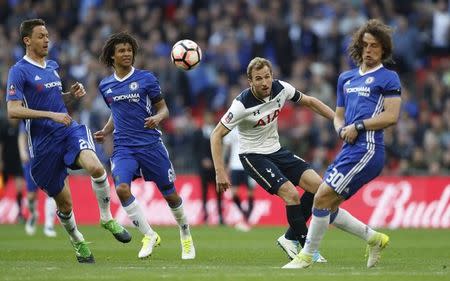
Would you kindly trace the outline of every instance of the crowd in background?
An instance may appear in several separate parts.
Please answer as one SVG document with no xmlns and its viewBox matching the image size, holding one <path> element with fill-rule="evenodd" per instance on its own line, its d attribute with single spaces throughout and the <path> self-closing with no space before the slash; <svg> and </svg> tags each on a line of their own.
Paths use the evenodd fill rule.
<svg viewBox="0 0 450 281">
<path fill-rule="evenodd" d="M 115 32 L 126 30 L 137 37 L 140 47 L 135 67 L 152 70 L 159 79 L 171 116 L 163 125 L 163 135 L 177 173 L 195 173 L 193 144 L 194 132 L 202 127 L 205 111 L 213 111 L 217 120 L 229 106 L 232 99 L 248 86 L 246 71 L 247 64 L 255 55 L 269 58 L 274 66 L 274 77 L 288 81 L 301 91 L 318 98 L 334 109 L 336 100 L 336 83 L 339 73 L 355 66 L 348 57 L 346 50 L 353 32 L 369 18 L 379 18 L 394 28 L 394 62 L 386 66 L 397 71 L 402 81 L 402 114 L 397 125 L 385 131 L 386 155 L 385 175 L 427 175 L 450 174 L 450 6 L 447 1 L 383 0 L 278 0 L 130 0 L 126 1 L 98 0 L 62 1 L 0 0 L 0 119 L 6 120 L 5 92 L 8 68 L 24 55 L 18 29 L 21 20 L 38 17 L 46 20 L 51 42 L 49 57 L 60 64 L 60 75 L 66 88 L 75 81 L 83 82 L 87 90 L 87 96 L 70 108 L 71 117 L 90 127 L 93 132 L 103 127 L 111 113 L 96 89 L 100 80 L 112 72 L 99 63 L 98 56 L 107 37 Z M 331 123 L 315 114 L 293 104 L 286 107 L 278 117 L 282 144 L 310 162 L 317 171 L 322 173 L 341 145 Z M 195 40 L 203 50 L 203 62 L 194 70 L 186 72 L 176 69 L 170 62 L 171 46 L 180 39 Z M 111 142 L 105 146 L 97 146 L 101 160 L 107 164 L 112 147 Z"/>
</svg>

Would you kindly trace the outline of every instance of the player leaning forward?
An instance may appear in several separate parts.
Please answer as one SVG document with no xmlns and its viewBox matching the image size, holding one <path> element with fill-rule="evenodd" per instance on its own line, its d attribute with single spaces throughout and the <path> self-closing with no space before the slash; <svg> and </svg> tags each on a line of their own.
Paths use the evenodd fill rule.
<svg viewBox="0 0 450 281">
<path fill-rule="evenodd" d="M 131 182 L 137 175 L 141 176 L 147 181 L 151 181 L 155 183 L 168 204 L 173 215 L 180 228 L 180 237 L 182 249 L 182 259 L 195 259 L 195 249 L 187 220 L 184 211 L 182 198 L 178 194 L 174 186 L 175 173 L 167 151 L 161 139 L 161 132 L 158 128 L 159 123 L 170 115 L 162 95 L 159 83 L 155 76 L 147 70 L 135 69 L 133 65 L 138 47 L 137 41 L 129 33 L 121 32 L 110 36 L 103 48 L 100 59 L 103 64 L 114 69 L 114 73 L 100 81 L 99 90 L 111 111 L 110 118 L 102 130 L 95 133 L 94 138 L 101 143 L 105 136 L 113 133 L 114 149 L 111 160 L 112 164 L 112 172 L 118 196 L 124 209 L 133 223 L 144 236 L 142 248 L 138 254 L 138 258 L 146 258 L 152 254 L 154 247 L 160 244 L 160 237 L 150 226 L 143 211 L 138 202 L 131 192 Z"/>
<path fill-rule="evenodd" d="M 222 141 L 224 136 L 237 126 L 239 138 L 239 155 L 241 163 L 248 174 L 262 187 L 269 193 L 277 195 L 285 202 L 287 219 L 289 228 L 285 235 L 278 239 L 279 244 L 290 258 L 294 258 L 298 251 L 298 244 L 304 244 L 307 231 L 306 222 L 311 213 L 313 195 L 317 190 L 321 182 L 320 176 L 301 158 L 281 146 L 279 142 L 277 119 L 287 99 L 309 108 L 330 120 L 334 118 L 334 112 L 326 105 L 317 99 L 306 95 L 296 90 L 293 86 L 286 82 L 273 79 L 272 65 L 267 59 L 256 57 L 249 64 L 247 68 L 247 76 L 250 87 L 244 90 L 234 101 L 214 130 L 211 136 L 212 155 L 216 172 L 216 181 L 217 187 L 220 192 L 227 190 L 231 185 L 225 170 L 222 154 L 223 146 Z M 306 191 L 300 200 L 297 188 L 297 184 Z M 317 253 L 318 259 L 324 259 Z"/>
<path fill-rule="evenodd" d="M 74 169 L 84 168 L 91 177 L 93 189 L 96 195 L 99 207 L 102 226 L 112 232 L 118 241 L 128 242 L 132 239 L 128 232 L 113 219 L 110 210 L 110 188 L 105 170 L 96 156 L 91 134 L 88 128 L 72 120 L 68 113 L 65 103 L 71 99 L 83 97 L 86 93 L 82 84 L 76 82 L 67 93 L 63 93 L 61 80 L 57 72 L 59 65 L 54 61 L 47 59 L 49 44 L 49 35 L 44 22 L 41 18 L 23 21 L 20 26 L 20 35 L 26 50 L 26 55 L 9 70 L 7 89 L 7 109 L 9 118 L 24 119 L 29 142 L 31 170 L 31 175 L 36 184 L 55 200 L 57 207 L 57 216 L 69 235 L 78 261 L 84 263 L 94 263 L 94 258 L 84 239 L 83 235 L 78 231 L 72 209 L 72 201 L 67 179 L 67 167 Z"/>
<path fill-rule="evenodd" d="M 330 222 L 337 227 L 367 241 L 367 267 L 372 268 L 377 264 L 381 256 L 381 252 L 387 245 L 390 239 L 387 235 L 375 231 L 358 220 L 345 210 L 338 206 L 351 197 L 364 185 L 379 175 L 384 167 L 384 149 L 383 130 L 397 122 L 401 105 L 401 86 L 399 78 L 396 72 L 386 69 L 381 62 L 390 60 L 392 49 L 391 29 L 378 20 L 370 20 L 354 34 L 349 48 L 350 56 L 360 67 L 342 73 L 339 77 L 337 85 L 337 104 L 334 125 L 339 135 L 345 142 L 341 151 L 325 173 L 323 182 L 320 186 L 314 200 L 313 213 L 305 246 L 295 259 L 283 267 L 286 268 L 308 268 L 312 263 L 313 253 L 317 250 Z"/>
</svg>

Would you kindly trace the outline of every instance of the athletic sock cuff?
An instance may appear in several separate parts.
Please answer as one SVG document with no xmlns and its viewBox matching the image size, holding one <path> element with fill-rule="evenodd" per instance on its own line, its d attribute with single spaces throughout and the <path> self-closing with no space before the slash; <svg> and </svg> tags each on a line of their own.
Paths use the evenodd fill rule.
<svg viewBox="0 0 450 281">
<path fill-rule="evenodd" d="M 313 211 L 312 212 L 314 216 L 319 217 L 324 217 L 329 215 L 330 213 L 330 209 L 323 209 L 313 208 Z"/>
<path fill-rule="evenodd" d="M 72 211 L 71 211 L 68 213 L 64 213 L 58 210 L 56 213 L 58 217 L 64 220 L 67 220 L 71 218 L 72 216 Z"/>
<path fill-rule="evenodd" d="M 330 214 L 330 224 L 333 223 L 339 211 L 339 207 L 336 211 Z"/>
<path fill-rule="evenodd" d="M 180 200 L 179 204 L 178 205 L 174 207 L 170 207 L 171 209 L 171 210 L 175 211 L 183 207 L 183 200 Z"/>
<path fill-rule="evenodd" d="M 126 207 L 133 203 L 135 200 L 135 198 L 132 194 L 131 197 L 124 202 L 121 203 L 123 207 Z"/>
<path fill-rule="evenodd" d="M 287 205 L 286 208 L 287 211 L 292 211 L 297 212 L 295 211 L 302 212 L 300 204 L 296 204 L 298 205 Z"/>
<path fill-rule="evenodd" d="M 97 178 L 91 177 L 92 180 L 97 183 L 100 183 L 105 181 L 107 177 L 107 175 L 106 170 L 103 175 Z"/>
</svg>

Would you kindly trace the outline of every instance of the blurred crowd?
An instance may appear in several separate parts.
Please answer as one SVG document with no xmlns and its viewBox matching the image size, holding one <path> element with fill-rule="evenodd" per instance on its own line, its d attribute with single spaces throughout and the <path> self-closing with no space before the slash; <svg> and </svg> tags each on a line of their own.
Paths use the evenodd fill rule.
<svg viewBox="0 0 450 281">
<path fill-rule="evenodd" d="M 88 95 L 69 109 L 73 118 L 87 125 L 94 131 L 102 128 L 109 116 L 109 110 L 97 91 L 98 82 L 112 71 L 99 64 L 98 56 L 107 37 L 114 32 L 126 30 L 137 37 L 140 47 L 135 66 L 153 71 L 159 80 L 172 117 L 163 124 L 164 139 L 178 174 L 196 172 L 192 159 L 197 156 L 193 149 L 194 132 L 202 128 L 205 111 L 213 112 L 217 120 L 228 107 L 232 99 L 248 86 L 245 74 L 247 64 L 255 55 L 269 58 L 274 66 L 274 77 L 288 81 L 301 91 L 319 99 L 331 107 L 335 108 L 335 87 L 339 73 L 355 66 L 345 52 L 353 32 L 369 18 L 379 18 L 394 28 L 394 63 L 387 66 L 399 72 L 402 83 L 403 110 L 398 125 L 387 130 L 385 136 L 387 151 L 385 175 L 427 175 L 450 174 L 450 9 L 448 1 L 384 0 L 225 0 L 82 0 L 78 1 L 28 0 L 0 0 L 0 74 L 0 118 L 6 119 L 5 91 L 8 68 L 24 55 L 18 32 L 19 23 L 24 19 L 38 17 L 46 20 L 51 42 L 49 58 L 57 61 L 60 66 L 60 75 L 66 88 L 75 81 L 84 82 Z M 318 172 L 323 172 L 341 145 L 330 122 L 294 104 L 285 108 L 278 119 L 282 144 L 310 162 Z M 203 50 L 203 61 L 196 69 L 186 72 L 176 69 L 170 62 L 171 46 L 180 39 L 193 39 Z M 98 146 L 98 153 L 106 164 L 112 148 L 110 143 L 105 146 Z"/>
</svg>

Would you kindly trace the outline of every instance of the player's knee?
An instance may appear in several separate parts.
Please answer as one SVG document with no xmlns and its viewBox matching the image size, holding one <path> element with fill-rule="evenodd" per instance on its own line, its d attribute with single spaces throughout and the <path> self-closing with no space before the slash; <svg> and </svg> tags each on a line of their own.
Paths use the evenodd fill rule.
<svg viewBox="0 0 450 281">
<path fill-rule="evenodd" d="M 116 188 L 116 192 L 121 202 L 123 202 L 129 199 L 131 196 L 132 195 L 131 192 L 130 188 L 128 184 L 122 183 L 123 184 L 119 184 Z"/>
<path fill-rule="evenodd" d="M 61 199 L 57 201 L 56 200 L 57 206 L 57 208 L 60 212 L 65 213 L 70 213 L 72 210 L 72 201 L 68 198 L 63 198 L 65 199 Z"/>
<path fill-rule="evenodd" d="M 334 193 L 334 191 L 320 189 L 318 193 L 315 195 L 314 200 L 314 207 L 323 209 L 324 208 L 332 208 L 337 198 Z"/>
<path fill-rule="evenodd" d="M 86 167 L 86 169 L 91 176 L 91 177 L 96 178 L 98 178 L 104 175 L 105 174 L 105 170 L 104 170 L 103 166 L 95 164 L 91 165 L 88 165 L 88 167 Z"/>
<path fill-rule="evenodd" d="M 277 193 L 277 195 L 283 199 L 286 205 L 296 205 L 300 203 L 300 200 L 299 195 L 296 188 L 295 187 L 291 182 L 287 181 L 280 187 Z"/>
<path fill-rule="evenodd" d="M 314 199 L 313 203 L 314 207 L 319 208 L 326 208 L 325 203 L 326 203 L 322 195 L 318 194 L 316 194 L 314 198 Z"/>
<path fill-rule="evenodd" d="M 165 199 L 170 208 L 175 208 L 179 206 L 182 202 L 182 200 L 180 196 L 175 192 L 167 196 L 165 196 Z"/>
<path fill-rule="evenodd" d="M 300 204 L 300 198 L 298 193 L 296 189 L 295 188 L 290 190 L 282 197 L 286 204 L 287 205 L 295 205 Z"/>
</svg>

